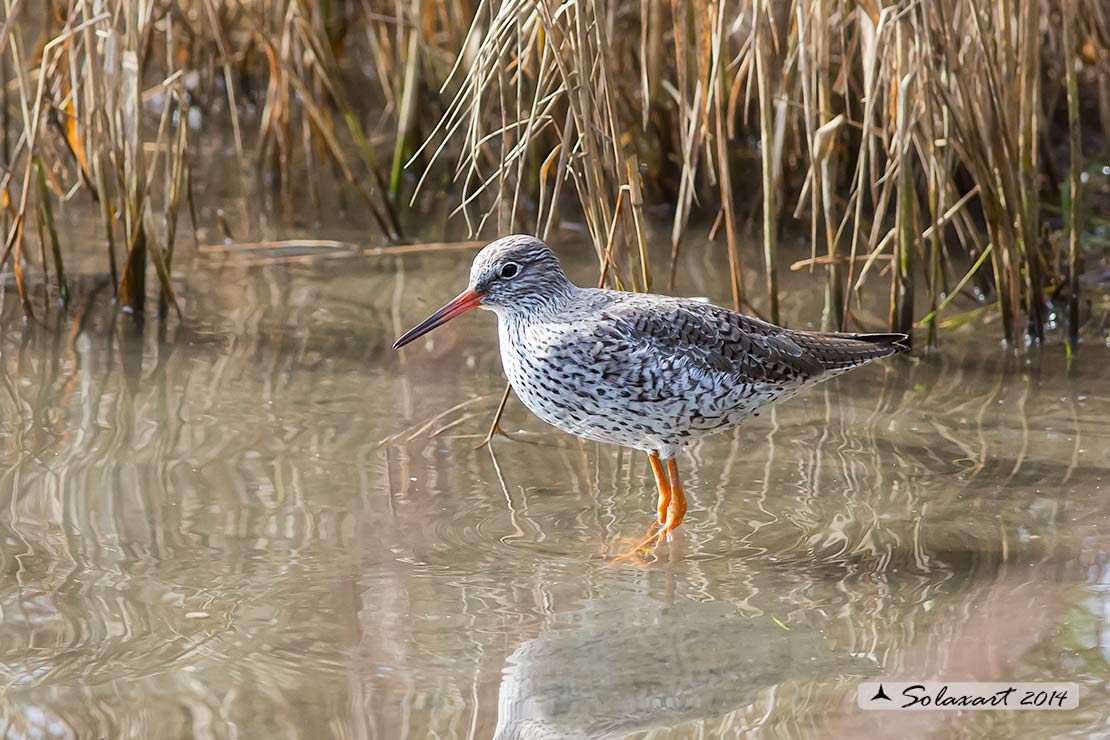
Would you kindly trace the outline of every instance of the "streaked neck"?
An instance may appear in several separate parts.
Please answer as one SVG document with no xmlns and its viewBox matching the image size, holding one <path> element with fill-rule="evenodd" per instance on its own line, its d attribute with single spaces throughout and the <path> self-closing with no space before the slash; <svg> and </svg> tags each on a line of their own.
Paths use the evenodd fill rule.
<svg viewBox="0 0 1110 740">
<path fill-rule="evenodd" d="M 489 307 L 499 318 L 511 323 L 526 323 L 545 320 L 564 309 L 580 289 L 565 279 L 547 284 L 541 288 L 519 297 L 510 304 Z"/>
</svg>

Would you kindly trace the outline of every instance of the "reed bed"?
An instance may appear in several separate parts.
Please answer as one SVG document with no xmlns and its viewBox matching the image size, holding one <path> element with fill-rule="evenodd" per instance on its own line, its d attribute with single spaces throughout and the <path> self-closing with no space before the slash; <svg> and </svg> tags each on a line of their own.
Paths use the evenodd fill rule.
<svg viewBox="0 0 1110 740">
<path fill-rule="evenodd" d="M 526 0 L 383 3 L 378 0 L 51 0 L 41 9 L 21 0 L 4 0 L 0 34 L 4 252 L 29 314 L 24 269 L 48 273 L 64 301 L 67 236 L 56 228 L 55 213 L 74 202 L 99 209 L 107 267 L 120 305 L 141 311 L 148 266 L 173 306 L 172 259 L 182 217 L 194 219 L 193 174 L 210 166 L 199 136 L 228 132 L 241 169 L 265 173 L 287 213 L 302 199 L 322 209 L 322 187 L 334 181 L 356 197 L 382 238 L 401 240 L 405 211 L 420 198 L 439 197 L 445 177 L 453 180 L 459 213 L 473 236 L 524 230 L 546 236 L 561 216 L 583 220 L 607 284 L 638 290 L 673 288 L 686 236 L 698 228 L 723 241 L 734 304 L 779 321 L 778 277 L 786 269 L 808 269 L 825 285 L 825 326 L 853 330 L 867 281 L 889 280 L 889 328 L 919 331 L 932 344 L 944 326 L 995 320 L 1006 342 L 1040 341 L 1058 323 L 1073 341 L 1080 329 L 1079 277 L 1085 259 L 1084 153 L 1104 157 L 1110 129 L 1110 11 L 1101 0 L 938 0 L 911 2 L 807 0 L 642 0 L 638 3 Z M 648 225 L 664 208 L 671 225 L 667 261 L 647 245 Z M 813 251 L 799 262 L 779 242 L 794 221 L 808 230 Z"/>
</svg>

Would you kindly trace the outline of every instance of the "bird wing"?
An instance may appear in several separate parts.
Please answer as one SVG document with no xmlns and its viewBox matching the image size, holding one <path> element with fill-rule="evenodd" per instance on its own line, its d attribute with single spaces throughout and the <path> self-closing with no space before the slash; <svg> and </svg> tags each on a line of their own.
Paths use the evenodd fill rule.
<svg viewBox="0 0 1110 740">
<path fill-rule="evenodd" d="M 807 336 L 714 305 L 657 296 L 632 296 L 625 300 L 615 301 L 600 312 L 595 330 L 608 334 L 608 343 L 627 345 L 635 366 L 643 356 L 652 356 L 653 360 L 685 367 L 687 371 L 734 375 L 736 382 L 782 386 L 802 382 L 822 374 L 826 368 L 807 348 Z"/>
<path fill-rule="evenodd" d="M 790 330 L 714 305 L 680 298 L 609 291 L 590 291 L 591 295 L 579 305 L 581 313 L 566 337 L 573 345 L 590 347 L 597 367 L 612 384 L 648 389 L 641 396 L 662 399 L 677 385 L 675 375 L 681 373 L 686 381 L 701 387 L 743 384 L 766 387 L 775 392 L 832 376 L 872 360 L 908 349 L 903 334 L 843 334 Z"/>
</svg>

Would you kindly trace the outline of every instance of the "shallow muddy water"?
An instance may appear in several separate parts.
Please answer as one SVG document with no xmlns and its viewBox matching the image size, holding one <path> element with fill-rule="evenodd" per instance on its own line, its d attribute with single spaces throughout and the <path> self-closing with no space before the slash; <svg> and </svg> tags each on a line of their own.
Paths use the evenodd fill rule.
<svg viewBox="0 0 1110 740">
<path fill-rule="evenodd" d="M 503 386 L 492 314 L 465 316 L 397 354 L 391 339 L 461 289 L 472 250 L 395 257 L 329 255 L 316 261 L 199 257 L 180 287 L 187 319 L 134 331 L 98 299 L 80 300 L 71 318 L 22 324 L 12 289 L 5 290 L 0 347 L 0 685 L 0 716 L 9 737 L 415 738 L 760 737 L 1083 737 L 1106 732 L 1110 706 L 1110 440 L 1109 349 L 1092 339 L 1069 366 L 1059 345 L 1018 355 L 999 349 L 994 328 L 950 334 L 939 353 L 884 362 L 836 379 L 740 429 L 709 439 L 680 461 L 692 505 L 680 533 L 647 561 L 611 562 L 647 529 L 655 501 L 650 470 L 643 455 L 573 439 L 536 421 L 513 400 L 503 426 L 517 436 L 477 450 Z M 1076 711 L 895 714 L 856 711 L 856 684 L 875 678 L 1078 682 L 1084 691 Z M 691 255 L 680 292 L 727 301 L 727 285 Z M 783 303 L 791 325 L 809 326 L 818 314 L 811 282 L 799 282 Z M 594 268 L 582 261 L 570 271 L 588 283 Z"/>
</svg>

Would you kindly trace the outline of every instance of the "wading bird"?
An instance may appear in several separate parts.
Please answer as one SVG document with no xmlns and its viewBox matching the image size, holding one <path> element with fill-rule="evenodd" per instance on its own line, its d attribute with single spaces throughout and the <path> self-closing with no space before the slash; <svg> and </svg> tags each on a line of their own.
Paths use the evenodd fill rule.
<svg viewBox="0 0 1110 740">
<path fill-rule="evenodd" d="M 493 241 L 474 257 L 467 289 L 395 341 L 395 350 L 468 310 L 480 307 L 497 313 L 502 364 L 516 395 L 540 419 L 572 435 L 646 451 L 658 489 L 657 520 L 642 546 L 667 535 L 682 522 L 687 506 L 675 459 L 678 452 L 696 439 L 737 426 L 769 406 L 821 381 L 871 361 L 908 349 L 905 334 L 839 334 L 790 330 L 717 306 L 683 298 L 578 287 L 568 280 L 556 255 L 546 244 L 530 236 L 516 235 Z"/>
</svg>

